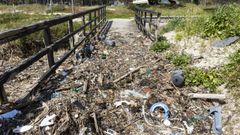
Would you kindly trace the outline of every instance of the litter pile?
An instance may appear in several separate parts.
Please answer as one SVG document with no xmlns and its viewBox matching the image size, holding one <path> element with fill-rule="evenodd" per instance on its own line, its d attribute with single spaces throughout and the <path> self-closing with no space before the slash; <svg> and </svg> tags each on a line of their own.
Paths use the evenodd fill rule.
<svg viewBox="0 0 240 135">
<path fill-rule="evenodd" d="M 77 134 L 81 135 L 88 134 L 103 134 L 107 135 L 128 134 L 152 134 L 180 135 L 187 134 L 209 134 L 213 132 L 218 133 L 222 133 L 221 124 L 221 108 L 209 100 L 209 95 L 205 94 L 196 95 L 190 93 L 202 93 L 203 91 L 197 91 L 187 87 L 177 88 L 171 81 L 171 77 L 172 73 L 175 69 L 161 55 L 149 51 L 151 41 L 140 35 L 134 33 L 130 33 L 123 35 L 117 32 L 111 32 L 108 41 L 96 43 L 89 43 L 85 51 L 79 51 L 82 53 L 89 53 L 92 55 L 76 54 L 76 56 L 72 56 L 69 61 L 65 62 L 51 79 L 36 97 L 39 102 L 30 105 L 19 110 L 16 110 L 0 115 L 0 133 L 7 134 L 11 133 L 38 134 L 52 134 L 56 135 L 63 134 Z M 182 75 L 176 72 L 173 76 Z M 73 65 L 72 61 L 75 61 Z"/>
</svg>

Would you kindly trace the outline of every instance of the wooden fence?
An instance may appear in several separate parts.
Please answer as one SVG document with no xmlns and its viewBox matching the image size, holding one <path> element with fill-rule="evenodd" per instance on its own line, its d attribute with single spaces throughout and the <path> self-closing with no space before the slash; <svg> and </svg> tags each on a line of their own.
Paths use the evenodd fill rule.
<svg viewBox="0 0 240 135">
<path fill-rule="evenodd" d="M 155 35 L 155 31 L 159 28 L 158 27 L 156 23 L 154 23 L 154 21 L 159 20 L 161 14 L 158 12 L 153 11 L 141 8 L 137 6 L 135 8 L 135 19 L 136 23 L 138 26 L 139 30 L 141 30 L 144 34 L 144 35 L 148 36 L 151 40 L 155 40 L 156 39 Z M 147 25 L 148 23 L 148 27 L 147 29 Z"/>
<path fill-rule="evenodd" d="M 43 39 L 45 44 L 45 48 L 44 48 L 37 53 L 30 57 L 25 60 L 18 65 L 14 67 L 9 69 L 0 75 L 0 105 L 6 103 L 8 100 L 4 88 L 4 84 L 26 69 L 46 55 L 47 55 L 49 67 L 49 70 L 43 74 L 36 84 L 33 86 L 31 91 L 27 95 L 22 98 L 27 99 L 32 95 L 36 93 L 39 87 L 43 84 L 44 80 L 48 79 L 55 71 L 70 55 L 74 53 L 76 49 L 88 39 L 92 38 L 92 37 L 96 36 L 98 30 L 103 26 L 106 21 L 106 6 L 101 6 L 94 9 L 84 11 L 77 13 L 42 22 L 24 27 L 10 30 L 0 33 L 0 45 L 4 44 L 39 31 L 43 31 Z M 68 29 L 69 33 L 53 43 L 51 37 L 51 32 L 50 28 L 56 25 L 60 24 L 68 21 Z M 70 44 L 70 49 L 59 61 L 54 61 L 54 55 L 53 50 L 61 45 L 68 40 Z M 82 18 L 83 25 L 73 31 L 73 19 L 77 18 Z M 74 39 L 73 35 L 83 31 L 85 38 L 74 44 Z"/>
</svg>

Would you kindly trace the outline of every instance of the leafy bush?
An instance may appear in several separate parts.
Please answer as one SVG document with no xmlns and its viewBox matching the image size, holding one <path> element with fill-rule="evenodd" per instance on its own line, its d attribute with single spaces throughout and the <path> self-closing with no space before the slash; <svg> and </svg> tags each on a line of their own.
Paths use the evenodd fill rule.
<svg viewBox="0 0 240 135">
<path fill-rule="evenodd" d="M 188 55 L 183 53 L 181 54 L 173 53 L 169 53 L 171 54 L 168 54 L 166 58 L 170 61 L 172 61 L 170 62 L 176 66 L 185 66 L 189 64 L 190 64 L 191 60 L 191 56 Z"/>
<path fill-rule="evenodd" d="M 169 48 L 170 46 L 170 45 L 167 41 L 165 37 L 159 37 L 157 42 L 156 42 L 151 46 L 150 50 L 154 51 L 155 52 L 161 52 Z"/>
<path fill-rule="evenodd" d="M 186 68 L 185 70 L 184 68 L 185 85 L 190 86 L 199 86 L 201 85 L 205 87 L 206 88 L 208 88 L 213 91 L 224 82 L 223 81 L 221 74 L 218 71 L 214 69 L 206 70 L 195 68 Z"/>
<path fill-rule="evenodd" d="M 45 12 L 49 13 L 54 12 L 64 12 L 65 10 L 65 9 L 64 5 L 54 5 L 51 10 L 50 8 Z"/>
<path fill-rule="evenodd" d="M 203 36 L 210 37 L 215 37 L 224 38 L 232 36 L 239 35 L 240 33 L 240 6 L 238 5 L 233 4 L 231 5 L 226 5 L 219 8 L 211 17 L 207 18 L 204 24 L 204 27 Z"/>
<path fill-rule="evenodd" d="M 201 17 L 194 19 L 186 21 L 185 20 L 185 25 L 182 25 L 182 27 L 178 27 L 178 30 L 183 31 L 188 35 L 195 35 L 195 34 L 199 35 L 203 37 L 211 37 L 226 38 L 232 36 L 239 35 L 240 33 L 240 6 L 236 4 L 232 4 L 230 5 L 225 5 L 220 7 L 211 15 L 202 15 Z"/>
<path fill-rule="evenodd" d="M 177 41 L 181 41 L 184 36 L 183 33 L 178 33 L 180 32 L 176 33 L 175 40 Z"/>
<path fill-rule="evenodd" d="M 224 71 L 225 77 L 226 75 L 227 86 L 231 88 L 239 88 L 240 86 L 240 50 L 237 51 L 237 52 L 233 54 L 230 58 L 230 63 L 224 67 L 225 70 Z"/>
<path fill-rule="evenodd" d="M 171 19 L 173 20 L 169 20 L 168 24 L 160 30 L 160 34 L 163 34 L 170 31 L 173 31 L 175 28 L 182 27 L 183 24 L 184 26 L 184 20 L 182 19 Z"/>
</svg>

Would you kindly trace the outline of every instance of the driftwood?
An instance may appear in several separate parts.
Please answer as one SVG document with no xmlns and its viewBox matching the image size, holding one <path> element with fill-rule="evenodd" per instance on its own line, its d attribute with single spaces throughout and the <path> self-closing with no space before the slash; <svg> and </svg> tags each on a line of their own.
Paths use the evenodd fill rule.
<svg viewBox="0 0 240 135">
<path fill-rule="evenodd" d="M 130 75 L 135 72 L 139 71 L 143 66 L 139 66 L 141 67 L 138 67 L 135 69 L 122 76 L 117 79 L 112 82 L 115 83 L 116 83 L 120 81 L 126 77 Z"/>
<path fill-rule="evenodd" d="M 204 94 L 194 93 L 190 93 L 187 95 L 191 98 L 195 98 L 206 99 L 221 100 L 224 100 L 226 98 L 225 94 Z"/>
</svg>

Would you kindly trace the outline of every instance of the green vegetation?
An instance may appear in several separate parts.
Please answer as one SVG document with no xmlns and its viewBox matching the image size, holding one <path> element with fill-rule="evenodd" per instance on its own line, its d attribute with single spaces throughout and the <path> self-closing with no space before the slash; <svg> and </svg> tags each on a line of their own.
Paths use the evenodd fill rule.
<svg viewBox="0 0 240 135">
<path fill-rule="evenodd" d="M 175 30 L 177 28 L 182 27 L 184 24 L 184 20 L 182 19 L 173 19 L 169 20 L 166 26 L 161 29 L 160 28 L 160 33 L 158 34 L 162 34 Z"/>
<path fill-rule="evenodd" d="M 197 16 L 201 14 L 201 15 L 204 14 L 209 14 L 209 12 L 204 10 L 202 6 L 198 6 L 194 4 L 186 3 L 188 4 L 185 4 L 181 6 L 173 6 L 169 5 L 169 6 L 164 5 L 160 5 L 150 6 L 148 9 L 156 11 L 161 13 L 161 15 L 166 16 Z"/>
<path fill-rule="evenodd" d="M 168 24 L 160 30 L 160 34 L 162 34 L 174 30 L 178 32 L 182 31 L 185 35 L 189 36 L 190 35 L 197 35 L 202 37 L 206 37 L 219 38 L 223 39 L 231 36 L 240 35 L 240 6 L 236 4 L 233 4 L 229 5 L 225 5 L 218 8 L 211 14 L 209 14 L 201 13 L 199 17 L 198 18 L 188 19 L 174 19 L 168 22 Z M 177 41 L 181 39 L 183 35 L 176 37 Z"/>
<path fill-rule="evenodd" d="M 213 69 L 205 70 L 197 68 L 186 68 L 184 69 L 185 85 L 190 86 L 205 86 L 203 87 L 208 88 L 214 92 L 219 85 L 223 84 L 223 80 L 222 75 L 217 71 L 219 70 Z"/>
<path fill-rule="evenodd" d="M 237 52 L 233 54 L 230 58 L 230 63 L 224 67 L 224 74 L 227 78 L 226 77 L 227 85 L 228 87 L 233 88 L 239 88 L 240 86 L 240 50 L 237 51 Z M 240 96 L 240 91 L 239 94 Z"/>
<path fill-rule="evenodd" d="M 240 33 L 240 6 L 238 5 L 233 4 L 231 5 L 223 6 L 218 9 L 213 15 L 206 19 L 203 26 L 203 36 L 210 37 L 215 37 L 224 38 L 232 36 L 239 35 Z"/>
<path fill-rule="evenodd" d="M 4 14 L 0 14 L 0 29 L 7 29 L 21 27 L 19 26 L 27 25 L 38 22 L 38 21 L 45 20 L 55 17 L 55 16 L 44 15 L 36 14 L 33 15 L 21 13 L 13 13 L 15 14 L 10 13 L 6 13 Z"/>
<path fill-rule="evenodd" d="M 182 54 L 178 54 L 175 52 L 171 52 L 173 53 L 169 53 L 166 57 L 170 62 L 176 66 L 180 66 L 183 67 L 188 65 L 189 63 L 190 65 L 191 60 L 191 56 L 188 55 L 183 53 Z"/>
<path fill-rule="evenodd" d="M 168 42 L 165 37 L 159 37 L 157 41 L 158 42 L 156 42 L 151 46 L 150 50 L 154 51 L 155 52 L 161 52 L 169 48 L 170 48 L 170 44 Z"/>
<path fill-rule="evenodd" d="M 191 20 L 185 20 L 184 25 L 180 25 L 180 27 L 176 27 L 177 32 L 178 31 L 184 31 L 186 35 L 198 35 L 204 37 L 222 38 L 221 39 L 228 37 L 238 35 L 240 34 L 240 6 L 235 4 L 230 4 L 232 5 L 225 5 L 220 7 L 211 15 L 202 15 L 200 16 L 202 17 Z"/>
<path fill-rule="evenodd" d="M 134 16 L 134 11 L 126 7 L 122 6 L 115 6 L 111 7 L 107 7 L 107 17 L 108 19 L 117 18 L 129 18 L 134 17 L 133 14 Z"/>
</svg>

